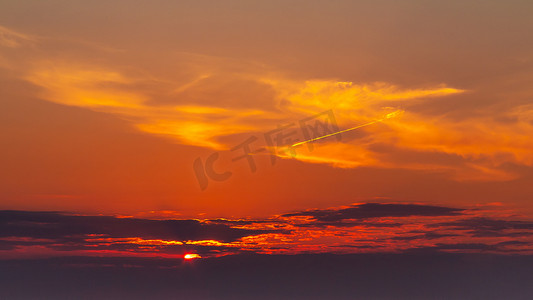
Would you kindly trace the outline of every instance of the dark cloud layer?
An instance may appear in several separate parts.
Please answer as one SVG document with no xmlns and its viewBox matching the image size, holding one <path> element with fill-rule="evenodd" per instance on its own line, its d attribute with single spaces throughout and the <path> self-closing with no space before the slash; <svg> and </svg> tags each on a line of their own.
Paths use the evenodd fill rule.
<svg viewBox="0 0 533 300">
<path fill-rule="evenodd" d="M 515 230 L 533 230 L 533 222 L 524 221 L 508 220 L 502 220 L 487 218 L 480 217 L 478 218 L 473 218 L 462 220 L 458 220 L 450 222 L 439 223 L 432 226 L 446 226 L 461 230 L 475 230 L 492 231 Z"/>
<path fill-rule="evenodd" d="M 183 219 L 158 220 L 139 218 L 124 218 L 109 216 L 85 216 L 56 212 L 0 211 L 0 250 L 2 255 L 20 255 L 24 253 L 59 255 L 118 255 L 179 256 L 185 253 L 197 253 L 204 257 L 250 252 L 268 254 L 383 252 L 480 252 L 529 254 L 532 250 L 533 222 L 484 217 L 482 211 L 441 206 L 383 203 L 365 203 L 336 208 L 308 210 L 261 219 L 211 219 L 205 220 Z"/>
<path fill-rule="evenodd" d="M 324 222 L 339 221 L 350 219 L 364 219 L 384 217 L 398 217 L 421 216 L 451 216 L 458 215 L 465 210 L 454 208 L 437 206 L 410 204 L 391 204 L 365 203 L 347 208 L 339 209 L 333 209 L 313 210 L 282 215 L 286 217 L 297 216 L 308 216 L 313 218 L 318 221 Z"/>
<path fill-rule="evenodd" d="M 0 211 L 0 237 L 4 238 L 15 237 L 25 237 L 37 239 L 58 239 L 67 240 L 72 238 L 83 237 L 87 235 L 100 235 L 111 238 L 120 238 L 137 237 L 145 239 L 158 239 L 182 241 L 187 240 L 214 240 L 226 242 L 232 242 L 242 237 L 264 233 L 273 232 L 272 230 L 252 230 L 235 228 L 222 224 L 206 224 L 196 220 L 155 220 L 132 218 L 119 218 L 108 216 L 83 216 L 71 215 L 55 212 L 2 211 Z"/>
</svg>

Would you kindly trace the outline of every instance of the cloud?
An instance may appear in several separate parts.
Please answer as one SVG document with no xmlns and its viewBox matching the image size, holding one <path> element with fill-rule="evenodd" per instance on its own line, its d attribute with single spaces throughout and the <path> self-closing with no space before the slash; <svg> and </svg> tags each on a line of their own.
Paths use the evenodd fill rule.
<svg viewBox="0 0 533 300">
<path fill-rule="evenodd" d="M 453 87 L 443 83 L 423 86 L 403 86 L 389 82 L 351 82 L 327 78 L 308 80 L 291 78 L 282 70 L 276 70 L 264 65 L 220 57 L 187 53 L 172 53 L 172 59 L 183 62 L 171 67 L 181 71 L 173 75 L 149 66 L 142 66 L 137 69 L 127 68 L 114 62 L 122 53 L 100 51 L 105 63 L 72 57 L 66 59 L 57 54 L 41 53 L 29 62 L 22 61 L 18 68 L 23 78 L 42 89 L 39 96 L 52 102 L 110 114 L 127 121 L 138 130 L 159 136 L 172 142 L 217 150 L 228 150 L 237 144 L 236 139 L 261 132 L 265 133 L 285 124 L 293 123 L 328 110 L 333 110 L 340 131 L 366 124 L 373 124 L 342 134 L 342 143 L 333 138 L 317 141 L 312 151 L 304 147 L 295 147 L 296 155 L 287 156 L 280 152 L 275 153 L 280 157 L 344 168 L 370 167 L 418 170 L 442 173 L 456 181 L 507 181 L 521 176 L 510 164 L 533 166 L 533 157 L 530 150 L 533 145 L 528 137 L 533 127 L 530 117 L 531 106 L 523 104 L 504 109 L 488 106 L 455 119 L 442 112 L 435 116 L 420 108 L 441 105 L 445 99 L 456 101 L 457 97 L 468 98 L 477 92 Z M 385 115 L 404 110 L 402 115 L 386 119 Z M 276 146 L 285 147 L 292 144 L 283 142 Z M 504 123 L 496 120 L 513 120 Z M 46 40 L 52 44 L 58 41 Z M 428 160 L 431 155 L 437 159 Z"/>
<path fill-rule="evenodd" d="M 517 230 L 533 230 L 533 222 L 510 220 L 502 220 L 490 218 L 479 217 L 477 218 L 473 218 L 435 224 L 434 226 L 443 226 L 450 227 L 457 230 L 469 230 L 492 231 Z"/>
<path fill-rule="evenodd" d="M 374 85 L 354 85 L 350 83 L 327 81 L 300 82 L 287 79 L 271 79 L 260 77 L 251 70 L 243 70 L 238 74 L 224 74 L 225 70 L 218 70 L 219 73 L 204 75 L 202 71 L 189 83 L 172 82 L 171 78 L 162 80 L 139 74 L 133 74 L 103 66 L 74 62 L 44 60 L 31 66 L 25 79 L 44 89 L 42 97 L 53 102 L 113 114 L 130 122 L 140 130 L 154 134 L 170 137 L 183 144 L 205 147 L 218 150 L 232 147 L 219 141 L 221 137 L 270 130 L 279 124 L 304 118 L 333 108 L 342 125 L 351 126 L 354 119 L 363 122 L 382 117 L 384 111 L 382 107 L 384 102 L 417 99 L 424 96 L 432 97 L 462 92 L 449 88 L 443 88 L 408 90 L 382 83 Z M 322 95 L 323 90 L 329 91 L 333 88 L 344 89 L 335 95 Z M 312 96 L 323 101 L 311 101 L 304 97 L 313 91 L 317 92 Z M 245 97 L 242 93 L 242 89 L 251 89 Z M 210 80 L 210 84 L 204 85 L 206 80 Z M 296 94 L 290 94 L 294 88 Z"/>
<path fill-rule="evenodd" d="M 0 212 L 0 222 L 2 226 L 0 237 L 5 238 L 20 237 L 38 239 L 68 240 L 72 238 L 77 239 L 84 239 L 89 236 L 107 238 L 137 238 L 155 240 L 185 241 L 192 240 L 214 240 L 224 242 L 233 242 L 242 237 L 267 233 L 277 231 L 267 230 L 254 230 L 235 228 L 222 224 L 206 224 L 196 220 L 155 220 L 131 218 L 119 218 L 108 216 L 79 216 L 53 212 L 2 211 Z"/>
<path fill-rule="evenodd" d="M 345 221 L 341 221 L 335 220 L 337 221 L 313 221 L 304 223 L 300 223 L 294 224 L 294 226 L 301 227 L 326 227 L 328 226 L 341 228 L 344 227 L 348 228 L 351 227 L 368 227 L 387 228 L 403 226 L 404 225 L 400 223 L 388 222 L 378 223 L 380 222 L 363 222 Z"/>
<path fill-rule="evenodd" d="M 460 236 L 456 234 L 443 234 L 435 232 L 426 232 L 426 233 L 418 235 L 410 235 L 394 237 L 392 239 L 394 240 L 409 241 L 422 239 L 427 240 L 439 239 L 445 237 L 449 237 Z"/>
<path fill-rule="evenodd" d="M 44 61 L 33 66 L 26 80 L 44 89 L 41 97 L 49 101 L 65 105 L 81 107 L 92 110 L 112 114 L 129 122 L 141 131 L 167 137 L 179 143 L 221 150 L 229 147 L 217 141 L 219 137 L 258 130 L 256 123 L 252 122 L 255 118 L 260 117 L 265 113 L 261 110 L 243 107 L 230 109 L 222 107 L 188 102 L 172 103 L 158 103 L 150 102 L 153 98 L 164 96 L 176 87 L 172 84 L 155 80 L 156 87 L 154 89 L 154 79 L 143 76 L 126 75 L 122 72 L 105 67 L 72 62 L 54 61 Z"/>
<path fill-rule="evenodd" d="M 188 252 L 195 252 L 207 257 L 247 252 L 269 254 L 328 253 L 379 252 L 428 251 L 487 251 L 503 253 L 518 252 L 531 253 L 533 227 L 532 222 L 487 218 L 483 211 L 450 207 L 414 204 L 380 203 L 360 203 L 336 208 L 307 210 L 259 219 L 208 219 L 204 220 L 184 219 L 153 219 L 126 217 L 76 215 L 57 212 L 0 211 L 0 255 L 61 255 L 106 255 L 129 256 L 178 256 Z"/>
<path fill-rule="evenodd" d="M 465 210 L 461 209 L 436 206 L 409 204 L 391 204 L 369 203 L 357 204 L 347 208 L 315 210 L 293 213 L 283 215 L 284 217 L 305 216 L 312 217 L 314 220 L 323 222 L 334 221 L 341 221 L 349 219 L 362 219 L 388 217 L 432 216 L 451 216 L 458 215 Z"/>
<path fill-rule="evenodd" d="M 35 38 L 30 36 L 13 30 L 5 27 L 4 26 L 0 26 L 0 46 L 2 46 L 10 48 L 17 48 L 23 45 L 24 43 L 29 42 L 35 41 Z"/>
</svg>

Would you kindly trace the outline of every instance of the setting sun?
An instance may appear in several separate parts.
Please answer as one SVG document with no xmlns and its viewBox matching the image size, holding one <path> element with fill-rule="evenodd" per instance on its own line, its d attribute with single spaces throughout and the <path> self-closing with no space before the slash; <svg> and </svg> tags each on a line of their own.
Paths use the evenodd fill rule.
<svg viewBox="0 0 533 300">
<path fill-rule="evenodd" d="M 185 254 L 184 257 L 184 259 L 189 260 L 201 258 L 201 256 L 197 254 Z"/>
</svg>

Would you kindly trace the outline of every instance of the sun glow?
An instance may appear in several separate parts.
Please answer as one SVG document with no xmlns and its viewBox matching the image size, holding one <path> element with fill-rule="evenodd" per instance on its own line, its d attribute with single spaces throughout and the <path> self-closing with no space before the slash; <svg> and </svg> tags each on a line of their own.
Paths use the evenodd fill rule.
<svg viewBox="0 0 533 300">
<path fill-rule="evenodd" d="M 184 257 L 185 260 L 189 260 L 201 258 L 202 257 L 198 254 L 194 254 L 188 253 L 190 254 L 185 254 Z"/>
</svg>

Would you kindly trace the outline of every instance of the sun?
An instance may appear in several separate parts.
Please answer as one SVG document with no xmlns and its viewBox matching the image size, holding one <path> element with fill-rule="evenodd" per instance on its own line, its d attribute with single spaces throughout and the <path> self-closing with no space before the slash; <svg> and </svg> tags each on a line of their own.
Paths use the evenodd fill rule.
<svg viewBox="0 0 533 300">
<path fill-rule="evenodd" d="M 190 260 L 200 258 L 202 257 L 198 254 L 194 254 L 188 253 L 190 254 L 185 254 L 184 257 L 185 260 Z"/>
</svg>

